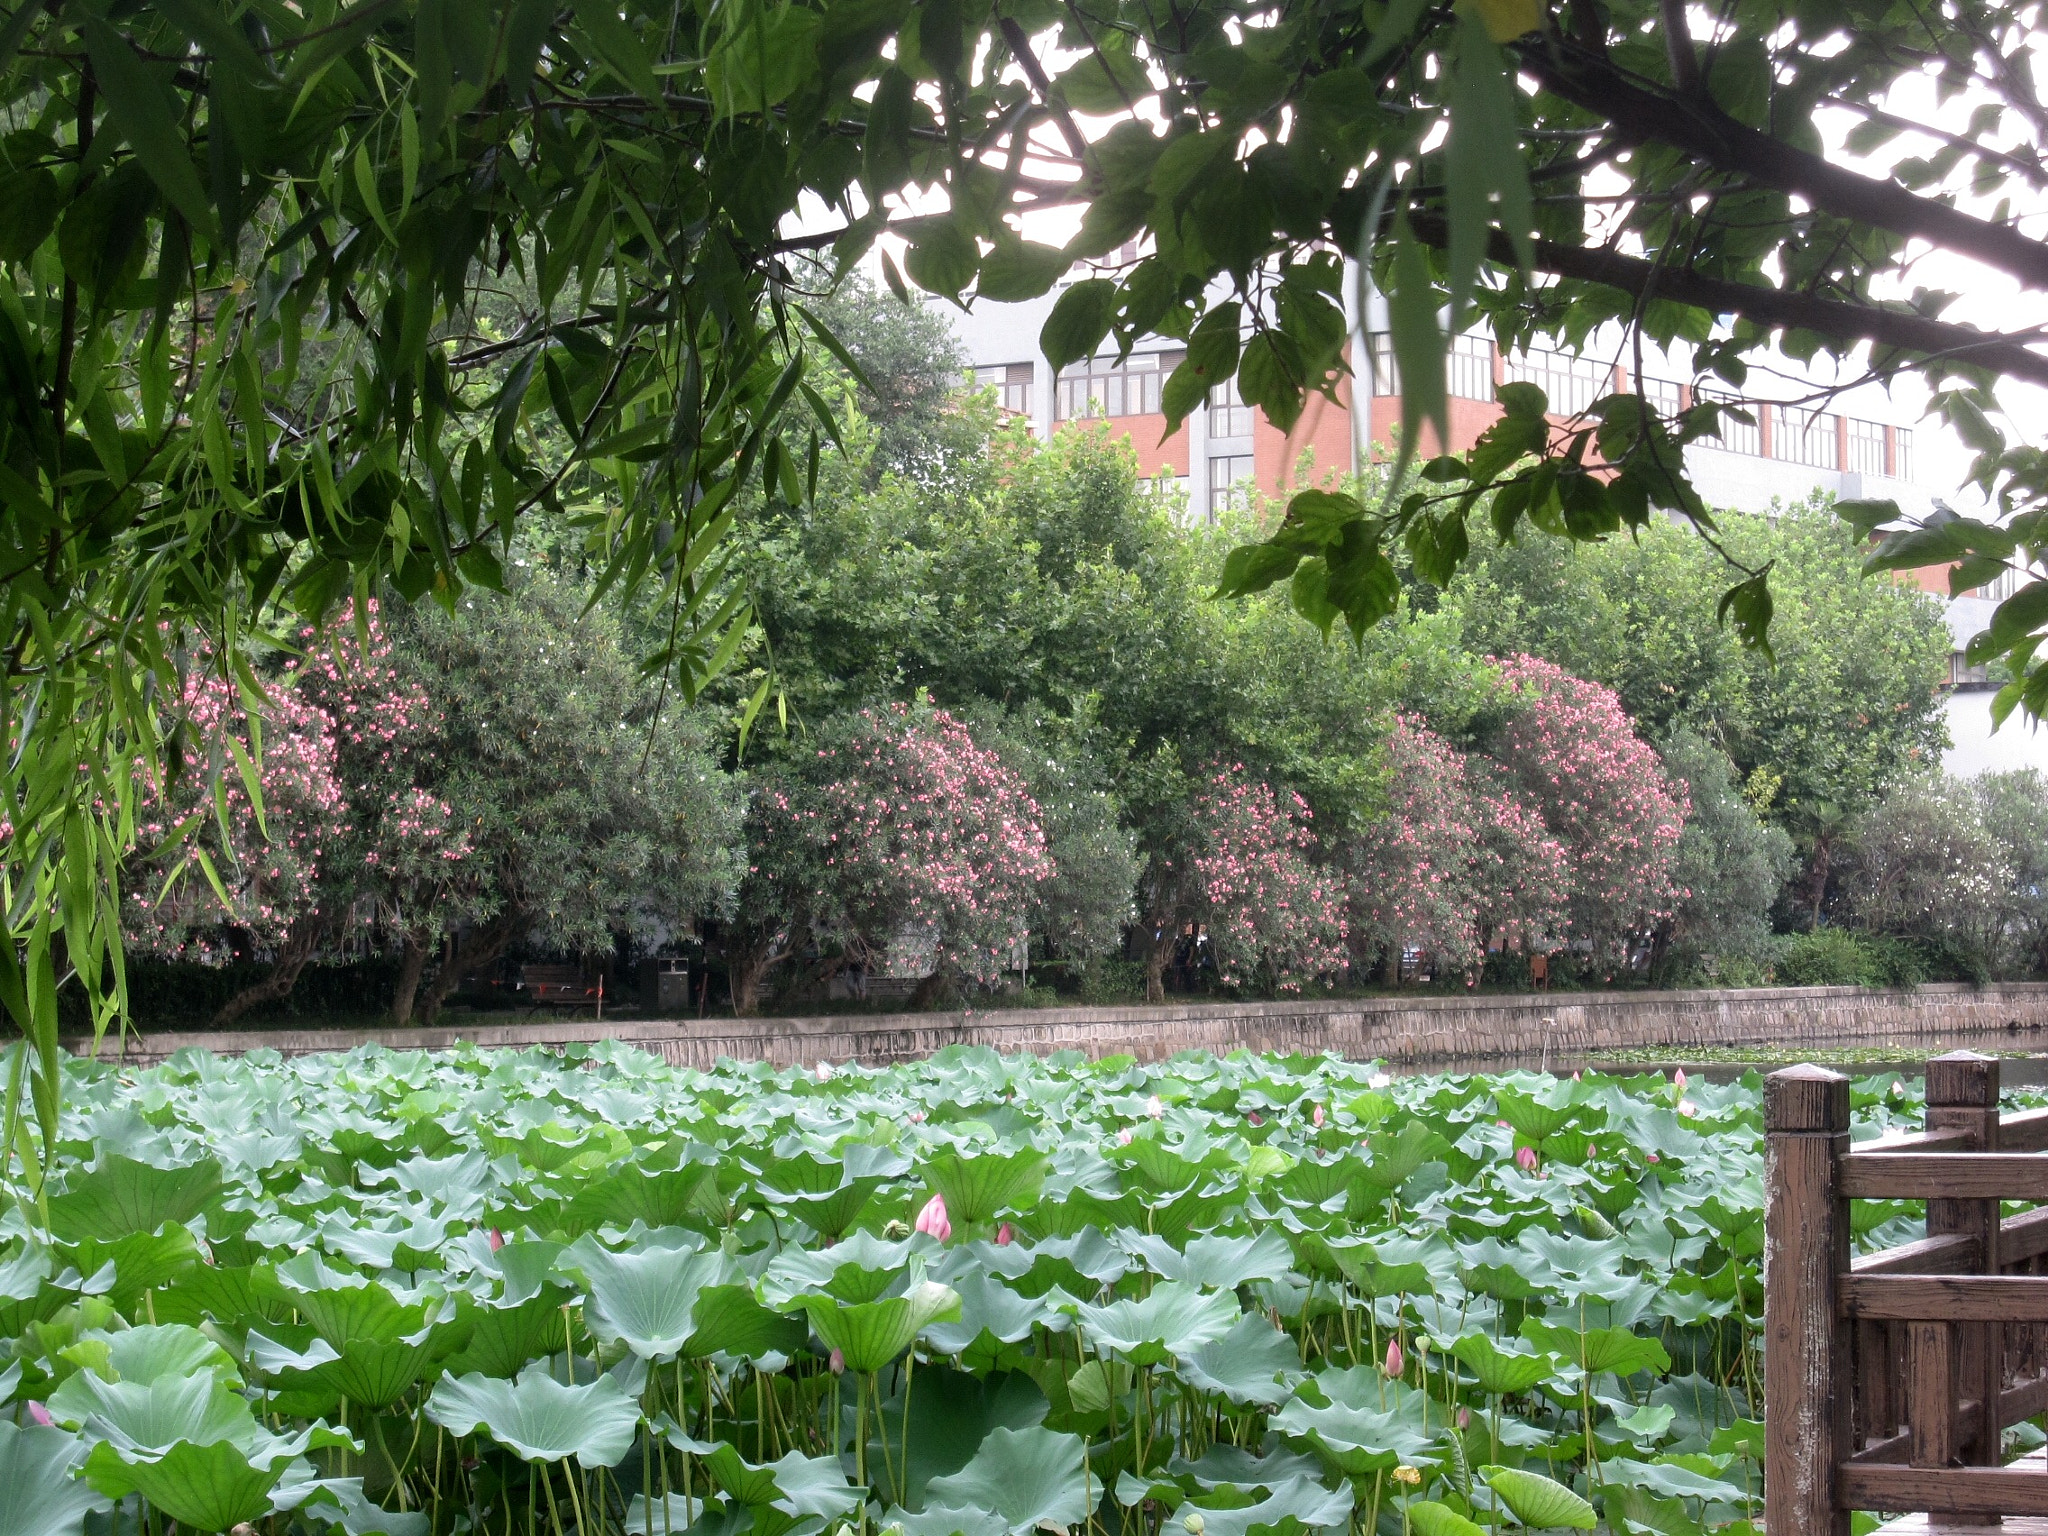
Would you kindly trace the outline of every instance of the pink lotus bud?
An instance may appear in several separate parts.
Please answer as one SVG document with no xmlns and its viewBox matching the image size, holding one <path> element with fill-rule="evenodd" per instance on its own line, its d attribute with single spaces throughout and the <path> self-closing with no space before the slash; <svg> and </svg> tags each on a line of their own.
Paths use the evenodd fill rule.
<svg viewBox="0 0 2048 1536">
<path fill-rule="evenodd" d="M 916 1230 L 932 1236 L 942 1244 L 949 1239 L 952 1231 L 943 1195 L 935 1193 L 931 1199 L 921 1210 L 914 1224 Z"/>
<path fill-rule="evenodd" d="M 1119 1130 L 1117 1137 L 1118 1144 L 1123 1145 L 1129 1144 L 1132 1138 L 1132 1132 L 1127 1128 Z"/>
<path fill-rule="evenodd" d="M 1578 1071 L 1574 1071 L 1573 1076 L 1573 1081 L 1577 1083 L 1582 1081 L 1582 1074 Z"/>
<path fill-rule="evenodd" d="M 1146 1104 L 1146 1111 L 1149 1117 L 1155 1120 L 1162 1118 L 1164 1110 L 1163 1103 L 1157 1094 L 1148 1097 Z"/>
<path fill-rule="evenodd" d="M 1674 1085 L 1682 1092 L 1687 1087 L 1688 1081 L 1687 1075 L 1682 1067 L 1675 1070 L 1673 1079 Z"/>
<path fill-rule="evenodd" d="M 1384 1373 L 1390 1377 L 1398 1377 L 1402 1375 L 1405 1367 L 1405 1360 L 1398 1337 L 1390 1338 L 1384 1362 Z"/>
<path fill-rule="evenodd" d="M 492 1228 L 489 1233 L 489 1243 L 491 1251 L 498 1252 L 504 1247 L 505 1241 L 502 1232 L 498 1229 Z"/>
<path fill-rule="evenodd" d="M 1902 1083 L 1896 1081 L 1891 1085 L 1890 1092 L 1890 1096 L 1895 1099 L 1902 1098 L 1906 1095 Z"/>
<path fill-rule="evenodd" d="M 1515 1162 L 1524 1172 L 1534 1172 L 1538 1164 L 1538 1155 L 1533 1147 L 1526 1145 L 1516 1148 L 1515 1157 Z"/>
<path fill-rule="evenodd" d="M 820 1082 L 829 1081 L 833 1075 L 833 1070 L 828 1062 L 820 1062 L 816 1065 L 815 1072 L 816 1079 Z"/>
<path fill-rule="evenodd" d="M 1456 1417 L 1457 1428 L 1461 1431 L 1468 1429 L 1470 1425 L 1471 1415 L 1468 1407 L 1461 1406 L 1458 1410 Z"/>
<path fill-rule="evenodd" d="M 921 1110 L 916 1110 L 911 1112 L 909 1118 L 912 1123 L 923 1123 L 926 1119 L 926 1113 Z"/>
<path fill-rule="evenodd" d="M 1253 1111 L 1248 1114 L 1248 1121 L 1253 1127 L 1263 1126 L 1263 1120 L 1259 1113 Z"/>
<path fill-rule="evenodd" d="M 838 1348 L 833 1348 L 830 1353 L 828 1360 L 828 1366 L 832 1374 L 836 1376 L 844 1374 L 846 1367 L 845 1358 L 842 1350 Z"/>
<path fill-rule="evenodd" d="M 52 1427 L 55 1421 L 40 1401 L 30 1400 L 26 1405 L 29 1418 L 34 1425 L 41 1427 Z"/>
<path fill-rule="evenodd" d="M 1654 1152 L 1650 1152 L 1646 1154 L 1647 1161 L 1652 1164 L 1658 1164 L 1661 1160 L 1658 1154 Z"/>
<path fill-rule="evenodd" d="M 1504 1118 L 1495 1120 L 1496 1125 L 1501 1128 L 1511 1128 L 1509 1121 Z"/>
<path fill-rule="evenodd" d="M 1006 1246 L 1014 1243 L 1014 1232 L 1010 1223 L 1004 1222 L 999 1227 L 996 1234 L 995 1241 L 998 1246 Z"/>
<path fill-rule="evenodd" d="M 1597 1156 L 1597 1148 L 1595 1144 L 1589 1143 L 1586 1149 L 1586 1156 L 1589 1161 Z"/>
<path fill-rule="evenodd" d="M 1311 1118 L 1313 1126 L 1319 1128 L 1325 1124 L 1325 1112 L 1323 1106 L 1319 1103 L 1313 1106 Z"/>
</svg>

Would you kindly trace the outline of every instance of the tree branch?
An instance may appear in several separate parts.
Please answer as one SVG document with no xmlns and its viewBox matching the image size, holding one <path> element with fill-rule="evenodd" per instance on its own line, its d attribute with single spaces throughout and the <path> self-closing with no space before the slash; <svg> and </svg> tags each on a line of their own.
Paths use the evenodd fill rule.
<svg viewBox="0 0 2048 1536">
<path fill-rule="evenodd" d="M 1716 278 L 1604 249 L 1538 239 L 1533 244 L 1534 267 L 1556 276 L 1595 283 L 1637 295 L 1653 285 L 1657 296 L 1720 314 L 1733 314 L 1770 326 L 1804 330 L 1949 359 L 2041 385 L 2048 385 L 2048 357 L 2009 337 L 1901 311 L 1880 309 Z M 1439 213 L 1410 211 L 1410 224 L 1418 238 L 1437 248 L 1449 247 L 1448 221 Z M 1489 238 L 1488 257 L 1506 267 L 1518 264 L 1514 248 L 1504 233 L 1493 231 Z"/>
<path fill-rule="evenodd" d="M 1611 123 L 1619 136 L 1633 142 L 1659 141 L 1702 159 L 1723 170 L 1801 197 L 1826 212 L 1929 242 L 2004 272 L 2033 287 L 2048 290 L 2048 246 L 2013 228 L 1986 221 L 1888 182 L 1857 174 L 1737 121 L 1709 102 L 1672 97 L 1644 88 L 1608 62 L 1556 37 L 1545 37 L 1518 46 L 1521 64 L 1550 91 Z"/>
</svg>

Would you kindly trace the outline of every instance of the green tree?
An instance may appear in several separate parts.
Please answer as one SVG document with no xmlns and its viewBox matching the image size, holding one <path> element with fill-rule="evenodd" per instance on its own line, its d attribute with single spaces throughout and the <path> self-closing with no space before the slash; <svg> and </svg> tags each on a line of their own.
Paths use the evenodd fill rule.
<svg viewBox="0 0 2048 1536">
<path fill-rule="evenodd" d="M 1984 828 L 1995 845 L 2010 880 L 2005 895 L 2006 966 L 2014 975 L 2037 976 L 2048 970 L 2048 781 L 2035 769 L 1985 774 L 1974 781 Z"/>
<path fill-rule="evenodd" d="M 1770 936 L 1770 911 L 1795 863 L 1792 840 L 1782 828 L 1765 824 L 1744 794 L 1728 756 L 1691 727 L 1680 726 L 1664 743 L 1660 752 L 1667 770 L 1688 792 L 1690 810 L 1675 853 L 1671 877 L 1679 893 L 1673 912 L 1656 930 L 1652 977 L 1661 985 L 1712 957 L 1716 960 L 1762 960 Z"/>
<path fill-rule="evenodd" d="M 391 620 L 393 669 L 431 702 L 430 741 L 416 757 L 432 768 L 421 788 L 450 806 L 467 839 L 475 886 L 466 907 L 474 922 L 450 935 L 442 906 L 410 908 L 417 925 L 398 934 L 408 956 L 394 1010 L 401 1023 L 416 1011 L 430 1020 L 459 980 L 525 938 L 568 951 L 610 948 L 614 930 L 678 931 L 722 905 L 738 877 L 738 804 L 732 783 L 713 761 L 708 723 L 700 712 L 657 708 L 657 694 L 620 643 L 617 621 L 588 604 L 588 592 L 542 572 L 520 574 L 509 595 L 467 593 L 449 610 L 425 604 Z M 439 968 L 421 978 L 438 944 Z"/>
<path fill-rule="evenodd" d="M 1777 601 L 1771 658 L 1744 646 L 1712 622 L 1723 580 L 1721 555 L 1689 528 L 1660 519 L 1631 538 L 1578 546 L 1547 540 L 1483 544 L 1443 597 L 1470 647 L 1500 655 L 1523 648 L 1615 689 L 1627 711 L 1654 737 L 1687 727 L 1722 745 L 1743 776 L 1760 772 L 1779 787 L 1766 813 L 1799 840 L 1808 858 L 1808 916 L 1815 917 L 1842 828 L 1877 802 L 1891 784 L 1937 760 L 1947 740 L 1940 702 L 1950 643 L 1937 601 L 1891 580 L 1863 580 L 1859 541 L 1823 504 L 1787 508 L 1774 518 L 1725 516 L 1722 538 L 1746 560 L 1771 566 Z"/>
</svg>

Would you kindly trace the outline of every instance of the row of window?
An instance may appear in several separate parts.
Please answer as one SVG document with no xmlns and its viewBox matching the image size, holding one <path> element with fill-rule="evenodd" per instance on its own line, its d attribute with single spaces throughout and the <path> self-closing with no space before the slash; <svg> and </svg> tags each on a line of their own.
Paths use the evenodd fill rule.
<svg viewBox="0 0 2048 1536">
<path fill-rule="evenodd" d="M 1714 442 L 1728 451 L 1819 468 L 1911 480 L 1911 430 L 1891 429 L 1890 455 L 1883 424 L 1792 406 L 1747 407 L 1756 419 L 1746 422 L 1724 412 Z M 1054 421 L 1160 414 L 1163 382 L 1186 354 L 1172 351 L 1076 363 L 1061 370 L 1055 382 Z M 1500 360 L 1500 382 L 1529 382 L 1543 389 L 1553 413 L 1576 416 L 1619 387 L 1619 371 L 1600 360 L 1532 347 Z M 1495 351 L 1491 341 L 1475 335 L 1456 336 L 1447 363 L 1448 393 L 1458 398 L 1491 402 L 1496 397 Z M 1026 362 L 975 368 L 975 384 L 996 390 L 1002 408 L 1015 414 L 1031 415 L 1033 364 Z M 1234 378 L 1209 393 L 1211 439 L 1251 439 L 1253 411 L 1243 401 Z M 1376 332 L 1369 342 L 1372 393 L 1384 397 L 1399 395 L 1401 382 L 1389 335 Z M 1682 408 L 1685 391 L 1674 381 L 1645 377 L 1640 387 L 1652 406 L 1668 416 Z M 1697 398 L 1734 402 L 1735 396 L 1700 386 Z"/>
</svg>

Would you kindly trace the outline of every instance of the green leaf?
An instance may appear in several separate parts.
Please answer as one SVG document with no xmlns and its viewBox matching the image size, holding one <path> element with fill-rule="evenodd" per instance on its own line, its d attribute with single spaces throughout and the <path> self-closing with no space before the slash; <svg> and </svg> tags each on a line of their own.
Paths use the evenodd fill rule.
<svg viewBox="0 0 2048 1536">
<path fill-rule="evenodd" d="M 575 14 L 599 60 L 625 83 L 650 103 L 659 104 L 663 95 L 650 58 L 634 30 L 621 16 L 616 0 L 572 0 Z"/>
<path fill-rule="evenodd" d="M 1172 1350 L 1191 1350 L 1226 1335 L 1241 1315 L 1236 1296 L 1228 1292 L 1205 1292 L 1183 1281 L 1165 1281 L 1155 1287 L 1144 1299 L 1122 1298 L 1103 1306 L 1078 1303 L 1076 1314 L 1085 1335 L 1096 1349 L 1114 1351 L 1138 1366 L 1166 1364 Z"/>
<path fill-rule="evenodd" d="M 1293 573 L 1304 557 L 1299 552 L 1273 543 L 1262 543 L 1233 548 L 1225 560 L 1214 596 L 1218 599 L 1243 596 L 1262 591 Z"/>
<path fill-rule="evenodd" d="M 1049 366 L 1056 372 L 1070 364 L 1092 357 L 1109 329 L 1116 308 L 1118 284 L 1108 279 L 1088 279 L 1070 286 L 1057 301 L 1041 330 L 1040 346 Z"/>
<path fill-rule="evenodd" d="M 988 1152 L 968 1156 L 953 1151 L 928 1158 L 920 1170 L 928 1187 L 944 1197 L 949 1219 L 955 1224 L 987 1225 L 1000 1215 L 1027 1212 L 1037 1203 L 1051 1164 L 1043 1153 L 1028 1149 L 1008 1154 Z"/>
<path fill-rule="evenodd" d="M 996 1536 L 1026 1536 L 1046 1526 L 1063 1529 L 1078 1526 L 1087 1518 L 1090 1506 L 1086 1448 L 1080 1437 L 1037 1427 L 1018 1429 L 999 1427 L 991 1430 L 974 1457 L 957 1473 L 931 1479 L 925 1490 L 924 1512 L 892 1511 L 890 1518 L 910 1536 Z"/>
<path fill-rule="evenodd" d="M 676 1248 L 648 1248 L 636 1252 L 612 1253 L 584 1240 L 565 1255 L 583 1271 L 591 1291 L 585 1319 L 594 1335 L 609 1342 L 621 1342 L 642 1359 L 666 1361 L 680 1353 L 697 1328 L 692 1319 L 701 1290 L 722 1276 L 727 1266 L 724 1255 Z"/>
<path fill-rule="evenodd" d="M 1443 296 L 1434 284 L 1423 247 L 1415 237 L 1404 208 L 1397 214 L 1394 232 L 1393 280 L 1388 298 L 1390 331 L 1402 388 L 1402 436 L 1400 464 L 1403 468 L 1416 452 L 1420 429 L 1426 420 L 1435 426 L 1439 445 L 1449 443 L 1446 344 L 1437 316 Z"/>
<path fill-rule="evenodd" d="M 74 1474 L 83 1457 L 84 1443 L 79 1437 L 51 1427 L 22 1428 L 0 1420 L 0 1536 L 81 1536 L 85 1514 L 108 1508 L 107 1501 Z"/>
<path fill-rule="evenodd" d="M 209 1158 L 191 1164 L 160 1167 L 109 1151 L 102 1154 L 90 1169 L 70 1176 L 65 1189 L 49 1199 L 51 1230 L 69 1242 L 92 1238 L 110 1240 L 134 1234 L 152 1234 L 168 1223 L 185 1224 L 206 1210 L 221 1190 L 221 1164 Z"/>
<path fill-rule="evenodd" d="M 1743 646 L 1770 657 L 1769 630 L 1774 611 L 1774 604 L 1768 581 L 1768 572 L 1762 572 L 1732 586 L 1723 594 L 1717 607 L 1717 622 L 1725 625 L 1731 620 Z"/>
<path fill-rule="evenodd" d="M 192 228 L 217 241 L 219 234 L 214 212 L 189 153 L 171 95 L 124 38 L 110 24 L 88 13 L 81 17 L 81 26 L 98 85 L 111 117 L 160 192 L 181 213 Z"/>
<path fill-rule="evenodd" d="M 1245 343 L 1238 367 L 1239 390 L 1247 404 L 1261 408 L 1270 421 L 1283 432 L 1291 432 L 1301 416 L 1308 381 L 1299 345 L 1287 334 L 1269 330 L 1258 333 Z"/>
<path fill-rule="evenodd" d="M 878 1371 L 908 1349 L 927 1324 L 959 1317 L 960 1297 L 950 1287 L 918 1279 L 903 1294 L 854 1304 L 844 1303 L 835 1297 L 811 1295 L 798 1298 L 818 1335 L 829 1348 L 840 1350 L 846 1369 L 864 1374 Z"/>
<path fill-rule="evenodd" d="M 747 1463 L 732 1445 L 721 1443 L 704 1457 L 704 1465 L 717 1485 L 737 1502 L 755 1508 L 771 1508 L 789 1517 L 831 1517 L 861 1504 L 863 1489 L 848 1483 L 836 1457 L 808 1457 L 795 1450 L 776 1461 L 759 1464 Z"/>
<path fill-rule="evenodd" d="M 1184 1379 L 1198 1388 L 1222 1394 L 1235 1404 L 1276 1408 L 1289 1399 L 1302 1375 L 1300 1357 L 1294 1340 L 1258 1314 L 1246 1313 L 1222 1336 L 1178 1354 Z"/>
<path fill-rule="evenodd" d="M 459 1436 L 483 1431 L 526 1461 L 549 1462 L 574 1458 L 584 1467 L 615 1467 L 631 1449 L 640 1420 L 639 1403 L 608 1373 L 585 1385 L 566 1386 L 553 1378 L 545 1361 L 536 1361 L 511 1382 L 474 1374 L 442 1379 L 424 1405 L 427 1418 Z"/>
<path fill-rule="evenodd" d="M 1555 1373 L 1558 1362 L 1553 1355 L 1533 1350 L 1504 1349 L 1485 1333 L 1471 1333 L 1459 1337 L 1452 1346 L 1453 1357 L 1473 1372 L 1482 1392 L 1496 1396 L 1526 1392 Z"/>
<path fill-rule="evenodd" d="M 992 250 L 982 258 L 977 293 L 981 298 L 997 302 L 1017 302 L 1036 298 L 1050 291 L 1072 264 L 1063 249 L 999 235 Z"/>
<path fill-rule="evenodd" d="M 1403 1513 L 1416 1536 L 1485 1536 L 1485 1529 L 1441 1503 L 1408 1503 Z"/>
<path fill-rule="evenodd" d="M 910 279 L 928 292 L 954 298 L 973 280 L 980 259 L 977 245 L 952 218 L 941 216 L 919 221 L 906 231 L 911 241 L 903 266 Z"/>
<path fill-rule="evenodd" d="M 1488 1464 L 1479 1469 L 1481 1475 L 1506 1506 L 1525 1524 L 1540 1528 L 1595 1529 L 1597 1520 L 1593 1506 L 1565 1485 L 1540 1474 Z"/>
</svg>

